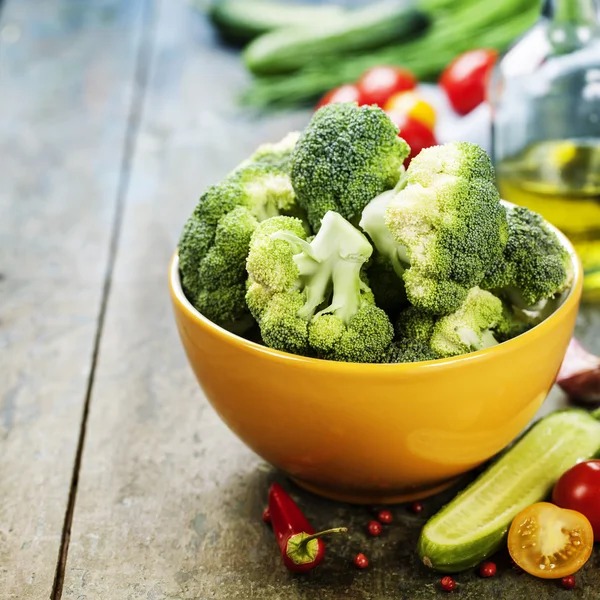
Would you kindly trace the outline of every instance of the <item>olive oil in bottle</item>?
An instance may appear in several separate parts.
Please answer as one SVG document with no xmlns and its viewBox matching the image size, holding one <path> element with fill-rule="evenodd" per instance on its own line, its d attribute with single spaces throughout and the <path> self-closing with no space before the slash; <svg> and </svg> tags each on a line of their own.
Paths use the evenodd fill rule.
<svg viewBox="0 0 600 600">
<path fill-rule="evenodd" d="M 584 300 L 600 303 L 600 0 L 544 0 L 539 21 L 517 40 L 497 63 L 488 87 L 488 97 L 492 110 L 492 152 L 501 193 L 506 200 L 529 208 L 541 214 L 570 238 L 579 253 L 585 270 Z"/>
<path fill-rule="evenodd" d="M 499 189 L 503 198 L 512 203 L 525 206 L 541 214 L 550 222 L 564 232 L 574 245 L 582 261 L 585 273 L 584 299 L 595 301 L 600 300 L 600 138 L 577 138 L 579 139 L 551 140 L 534 143 L 515 156 L 502 159 L 496 166 Z"/>
</svg>

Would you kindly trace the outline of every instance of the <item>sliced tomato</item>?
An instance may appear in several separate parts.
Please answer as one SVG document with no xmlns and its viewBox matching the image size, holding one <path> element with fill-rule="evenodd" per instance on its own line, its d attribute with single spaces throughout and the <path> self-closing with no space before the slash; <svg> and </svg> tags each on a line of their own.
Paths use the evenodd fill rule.
<svg viewBox="0 0 600 600">
<path fill-rule="evenodd" d="M 412 159 L 419 154 L 422 149 L 436 145 L 437 141 L 433 132 L 421 122 L 397 111 L 393 111 L 388 113 L 389 118 L 399 127 L 399 134 L 408 144 L 411 150 L 409 156 L 405 161 L 404 166 L 407 167 Z"/>
<path fill-rule="evenodd" d="M 357 84 L 362 99 L 362 103 L 367 104 L 374 104 L 383 107 L 388 100 L 393 94 L 414 89 L 417 85 L 417 81 L 413 74 L 409 71 L 400 67 L 385 65 L 374 67 L 368 70 L 362 75 Z"/>
<path fill-rule="evenodd" d="M 561 578 L 574 573 L 586 563 L 593 549 L 594 535 L 590 522 L 584 515 L 576 511 L 560 508 L 551 503 L 540 502 L 527 507 L 516 516 L 511 525 L 508 537 L 508 550 L 515 563 L 525 571 L 537 577 L 547 579 Z"/>
<path fill-rule="evenodd" d="M 323 106 L 333 103 L 346 102 L 356 102 L 360 104 L 363 104 L 360 92 L 356 85 L 352 84 L 346 84 L 339 87 L 332 89 L 321 98 L 316 107 L 317 110 Z"/>
<path fill-rule="evenodd" d="M 388 112 L 395 112 L 404 113 L 405 115 L 422 123 L 431 130 L 435 127 L 436 116 L 434 108 L 428 103 L 415 91 L 403 92 L 397 93 L 390 97 L 384 106 L 384 110 Z"/>
</svg>

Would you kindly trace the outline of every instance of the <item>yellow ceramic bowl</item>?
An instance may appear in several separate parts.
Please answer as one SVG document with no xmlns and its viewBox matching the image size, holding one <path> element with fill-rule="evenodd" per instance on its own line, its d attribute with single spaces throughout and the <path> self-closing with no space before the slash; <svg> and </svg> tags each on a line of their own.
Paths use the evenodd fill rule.
<svg viewBox="0 0 600 600">
<path fill-rule="evenodd" d="M 182 294 L 176 254 L 170 267 L 170 289 L 179 332 L 193 370 L 209 401 L 230 429 L 262 458 L 287 473 L 302 487 L 329 498 L 358 503 L 381 503 L 405 501 L 427 496 L 451 484 L 455 478 L 494 455 L 520 433 L 541 406 L 555 378 L 574 327 L 582 286 L 581 266 L 566 238 L 560 237 L 571 254 L 575 272 L 574 285 L 559 308 L 542 323 L 526 333 L 496 347 L 455 358 L 413 364 L 352 364 L 313 359 L 280 352 L 240 338 L 212 323 L 196 311 Z"/>
</svg>

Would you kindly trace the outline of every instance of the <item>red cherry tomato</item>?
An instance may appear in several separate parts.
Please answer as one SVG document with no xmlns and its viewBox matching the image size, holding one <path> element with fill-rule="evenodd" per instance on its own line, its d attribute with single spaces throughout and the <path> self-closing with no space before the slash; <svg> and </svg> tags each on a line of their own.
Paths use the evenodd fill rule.
<svg viewBox="0 0 600 600">
<path fill-rule="evenodd" d="M 387 114 L 393 122 L 399 127 L 400 131 L 399 135 L 408 143 L 411 149 L 409 156 L 405 161 L 404 165 L 407 167 L 411 160 L 423 149 L 432 146 L 437 145 L 437 141 L 433 132 L 421 122 L 404 114 L 404 113 L 393 111 Z"/>
<path fill-rule="evenodd" d="M 363 104 L 360 92 L 356 85 L 352 84 L 346 84 L 331 90 L 322 97 L 316 107 L 317 110 L 323 106 L 333 103 L 346 102 L 358 102 L 359 104 Z"/>
<path fill-rule="evenodd" d="M 357 84 L 359 90 L 362 98 L 362 104 L 375 104 L 382 107 L 393 94 L 414 89 L 417 84 L 417 80 L 410 71 L 399 67 L 389 66 L 384 65 L 371 68 L 362 75 Z"/>
<path fill-rule="evenodd" d="M 595 541 L 600 541 L 600 460 L 590 460 L 579 463 L 563 474 L 557 482 L 553 490 L 552 501 L 560 507 L 580 512 L 587 517 L 593 528 Z"/>
<path fill-rule="evenodd" d="M 468 113 L 484 101 L 487 83 L 492 70 L 497 58 L 497 51 L 489 49 L 479 49 L 465 52 L 448 65 L 441 75 L 439 83 L 446 93 L 451 104 L 455 111 L 462 115 Z"/>
</svg>

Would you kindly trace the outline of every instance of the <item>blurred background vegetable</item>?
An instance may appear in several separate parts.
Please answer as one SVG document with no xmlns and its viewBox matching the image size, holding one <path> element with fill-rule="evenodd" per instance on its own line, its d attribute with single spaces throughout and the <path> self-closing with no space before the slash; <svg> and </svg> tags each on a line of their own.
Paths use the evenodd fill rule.
<svg viewBox="0 0 600 600">
<path fill-rule="evenodd" d="M 574 400 L 581 403 L 600 403 L 600 358 L 586 350 L 576 339 L 572 337 L 568 349 L 557 377 L 556 383 Z"/>
<path fill-rule="evenodd" d="M 229 42 L 244 44 L 265 33 L 286 27 L 295 26 L 310 25 L 316 22 L 322 23 L 335 20 L 345 12 L 341 6 L 329 4 L 314 5 L 294 4 L 265 0 L 221 0 L 211 3 L 209 10 L 209 17 L 225 40 Z"/>
<path fill-rule="evenodd" d="M 412 72 L 401 68 L 388 65 L 379 65 L 369 69 L 363 73 L 357 83 L 357 87 L 361 93 L 361 99 L 364 104 L 376 104 L 383 108 L 385 104 L 392 95 L 396 93 L 412 90 L 416 87 L 417 81 Z"/>
<path fill-rule="evenodd" d="M 317 109 L 328 104 L 339 102 L 356 102 L 359 104 L 363 104 L 361 94 L 356 85 L 352 84 L 346 84 L 331 90 L 322 97 L 316 107 Z"/>
<path fill-rule="evenodd" d="M 398 112 L 418 121 L 431 130 L 434 129 L 436 118 L 434 108 L 427 102 L 416 92 L 403 92 L 401 93 L 392 95 L 384 105 L 384 110 L 389 113 Z"/>
<path fill-rule="evenodd" d="M 434 81 L 446 67 L 463 52 L 483 47 L 500 52 L 536 21 L 539 14 L 539 2 L 535 0 L 509 0 L 493 3 L 482 0 L 404 0 L 370 3 L 367 8 L 345 9 L 329 5 L 303 5 L 261 0 L 221 0 L 210 10 L 213 22 L 225 36 L 235 32 L 238 39 L 250 39 L 260 33 L 267 33 L 252 42 L 245 52 L 246 63 L 256 77 L 244 97 L 245 102 L 255 106 L 296 105 L 311 102 L 332 88 L 357 80 L 368 69 L 382 65 L 391 65 L 407 68 L 420 80 Z M 300 16 L 290 27 L 290 16 L 296 8 Z"/>
<path fill-rule="evenodd" d="M 413 38 L 428 25 L 428 17 L 424 12 L 417 9 L 413 0 L 384 0 L 361 8 L 346 12 L 334 19 L 316 20 L 309 24 L 283 28 L 266 34 L 253 41 L 244 51 L 243 56 L 246 66 L 256 75 L 286 74 L 310 64 L 316 59 L 330 59 L 338 61 L 348 54 L 378 48 L 392 42 L 398 42 Z M 247 7 L 249 11 L 253 10 L 251 0 Z"/>
<path fill-rule="evenodd" d="M 348 84 L 335 88 L 323 96 L 316 106 L 317 109 L 327 104 L 342 102 L 356 101 L 359 105 L 374 104 L 384 109 L 390 118 L 400 128 L 400 136 L 407 141 L 411 149 L 410 154 L 405 161 L 405 167 L 423 149 L 437 144 L 434 128 L 437 116 L 432 105 L 424 99 L 416 89 L 418 82 L 414 75 L 406 69 L 389 65 L 380 65 L 367 70 L 356 83 Z"/>
<path fill-rule="evenodd" d="M 420 121 L 401 112 L 393 111 L 387 114 L 389 114 L 391 120 L 399 127 L 401 137 L 407 142 L 410 147 L 410 153 L 405 162 L 406 167 L 413 158 L 419 154 L 422 149 L 437 145 L 437 140 L 432 130 Z"/>
<path fill-rule="evenodd" d="M 451 62 L 444 70 L 440 78 L 440 85 L 445 92 L 454 110 L 461 115 L 467 114 L 485 100 L 488 81 L 492 71 L 498 55 L 497 51 L 489 49 L 476 49 L 464 53 Z"/>
</svg>

